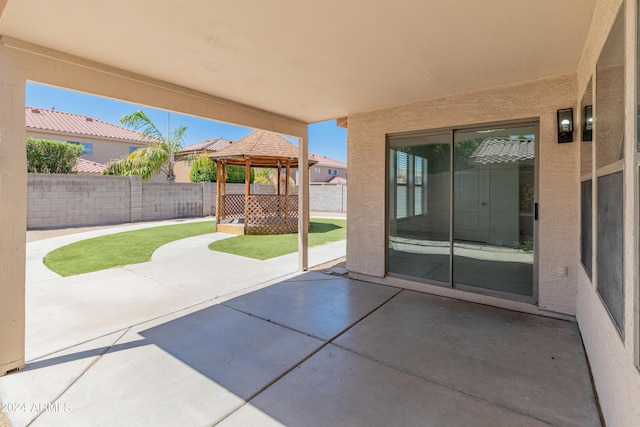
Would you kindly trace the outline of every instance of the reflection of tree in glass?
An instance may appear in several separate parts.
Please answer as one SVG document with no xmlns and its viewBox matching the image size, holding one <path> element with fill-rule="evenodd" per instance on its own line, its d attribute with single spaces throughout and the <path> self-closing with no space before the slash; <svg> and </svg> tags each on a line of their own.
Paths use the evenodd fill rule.
<svg viewBox="0 0 640 427">
<path fill-rule="evenodd" d="M 469 157 L 473 154 L 485 138 L 476 138 L 472 139 L 458 142 L 454 144 L 454 166 L 456 171 L 470 169 L 474 167 L 469 161 Z"/>
<path fill-rule="evenodd" d="M 429 144 L 431 145 L 411 146 L 398 148 L 397 150 L 405 153 L 424 158 L 428 160 L 428 173 L 436 173 L 449 171 L 450 161 L 450 149 L 448 144 Z M 485 138 L 477 138 L 468 140 L 456 142 L 454 145 L 454 162 L 455 170 L 462 170 L 469 169 L 473 167 L 469 162 L 469 156 L 471 156 Z"/>
</svg>

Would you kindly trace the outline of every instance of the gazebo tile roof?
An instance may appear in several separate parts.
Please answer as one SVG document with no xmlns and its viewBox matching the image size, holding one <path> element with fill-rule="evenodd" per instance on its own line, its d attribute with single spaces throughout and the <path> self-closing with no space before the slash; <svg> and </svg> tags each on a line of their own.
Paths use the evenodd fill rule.
<svg viewBox="0 0 640 427">
<path fill-rule="evenodd" d="M 248 157 L 249 158 L 256 157 L 258 158 L 263 157 L 282 158 L 297 159 L 298 155 L 298 148 L 278 134 L 273 132 L 257 130 L 215 153 L 212 157 L 213 159 L 221 158 Z"/>
</svg>

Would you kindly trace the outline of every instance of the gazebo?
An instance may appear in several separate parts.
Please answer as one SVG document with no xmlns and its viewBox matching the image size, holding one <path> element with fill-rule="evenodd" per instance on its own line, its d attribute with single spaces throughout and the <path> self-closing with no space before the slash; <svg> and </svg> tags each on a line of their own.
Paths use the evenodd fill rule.
<svg viewBox="0 0 640 427">
<path fill-rule="evenodd" d="M 298 227 L 298 194 L 291 194 L 290 182 L 291 168 L 298 168 L 298 148 L 276 133 L 260 130 L 252 133 L 210 156 L 217 164 L 216 189 L 216 217 L 217 231 L 235 234 L 283 234 L 296 232 Z M 276 194 L 251 194 L 250 168 L 275 168 L 277 172 Z M 227 165 L 245 166 L 245 179 L 244 194 L 226 194 Z M 281 175 L 284 167 L 285 172 L 284 189 L 281 184 Z M 310 159 L 309 164 L 317 163 Z"/>
</svg>

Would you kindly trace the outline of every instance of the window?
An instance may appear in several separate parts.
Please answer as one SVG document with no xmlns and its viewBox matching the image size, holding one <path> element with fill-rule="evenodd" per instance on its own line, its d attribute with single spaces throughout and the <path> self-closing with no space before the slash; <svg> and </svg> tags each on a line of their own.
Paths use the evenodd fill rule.
<svg viewBox="0 0 640 427">
<path fill-rule="evenodd" d="M 69 141 L 69 143 L 74 144 L 81 145 L 83 148 L 82 154 L 86 154 L 90 155 L 93 154 L 93 145 L 92 143 L 88 143 L 80 142 Z"/>
<path fill-rule="evenodd" d="M 581 167 L 580 166 L 581 179 L 581 262 L 589 278 L 593 280 L 592 276 L 593 272 L 593 224 L 592 213 L 593 205 L 592 200 L 593 194 L 592 190 L 593 186 L 592 172 L 593 162 L 593 141 L 580 141 Z M 593 104 L 592 93 L 592 82 L 589 81 L 581 102 L 581 112 L 587 106 Z"/>
<path fill-rule="evenodd" d="M 596 195 L 593 204 L 596 227 L 595 243 L 596 265 L 596 288 L 614 323 L 624 337 L 624 266 L 623 233 L 624 201 L 623 197 L 624 133 L 625 120 L 624 115 L 625 94 L 624 79 L 624 15 L 620 11 L 606 41 L 596 65 L 595 113 L 596 117 L 595 159 L 596 173 L 594 182 Z"/>
<path fill-rule="evenodd" d="M 320 167 L 316 167 L 315 169 L 314 167 L 314 171 L 316 174 L 320 174 L 322 170 L 321 169 Z"/>
<path fill-rule="evenodd" d="M 129 146 L 129 153 L 131 153 L 135 151 L 140 148 L 144 148 L 143 147 L 137 146 Z"/>
<path fill-rule="evenodd" d="M 331 175 L 335 176 L 339 176 L 339 170 L 333 169 L 328 169 L 328 174 Z"/>
</svg>

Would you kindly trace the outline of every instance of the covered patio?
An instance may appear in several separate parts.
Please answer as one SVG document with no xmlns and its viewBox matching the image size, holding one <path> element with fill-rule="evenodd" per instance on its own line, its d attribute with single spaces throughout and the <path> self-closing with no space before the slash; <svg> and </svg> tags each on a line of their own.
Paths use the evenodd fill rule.
<svg viewBox="0 0 640 427">
<path fill-rule="evenodd" d="M 80 419 L 110 402 L 110 414 L 131 413 L 132 423 L 144 424 L 154 409 L 165 421 L 176 415 L 202 424 L 248 421 L 310 424 L 346 420 L 409 423 L 431 415 L 434 424 L 514 424 L 589 425 L 597 422 L 580 340 L 585 348 L 604 421 L 610 426 L 640 425 L 640 241 L 640 149 L 638 144 L 639 0 L 492 0 L 469 2 L 403 0 L 399 2 L 333 1 L 223 2 L 84 1 L 0 0 L 0 374 L 9 381 L 44 369 L 11 373 L 28 365 L 60 367 L 63 360 L 84 361 L 44 402 L 58 402 L 63 395 L 83 397 L 74 412 Z M 210 306 L 131 323 L 118 336 L 98 335 L 108 343 L 85 341 L 30 358 L 28 318 L 42 307 L 32 305 L 25 279 L 26 170 L 25 153 L 25 87 L 29 80 L 298 138 L 298 272 L 308 271 L 309 182 L 308 161 L 309 124 L 334 119 L 348 131 L 347 278 L 313 277 L 227 298 L 211 298 Z M 488 135 L 534 141 L 534 158 L 489 168 L 471 161 L 472 145 Z M 513 268 L 510 283 L 500 278 L 512 256 L 527 257 L 526 283 Z M 117 317 L 120 300 L 115 299 L 101 311 L 82 312 L 75 324 L 85 325 L 95 312 Z M 277 356 L 291 334 L 305 343 L 288 359 Z M 68 424 L 63 413 L 44 413 L 42 424 Z M 186 263 L 170 271 L 152 268 L 146 274 L 183 275 Z M 214 283 L 215 272 L 195 282 L 202 290 Z M 254 322 L 283 334 L 251 333 Z M 225 337 L 215 318 L 237 333 Z M 422 270 L 433 251 L 438 257 L 427 271 Z M 393 224 L 410 225 L 396 237 Z M 57 31 L 33 31 L 49 27 L 55 21 Z M 397 243 L 406 253 L 396 258 Z M 190 403 L 175 396 L 192 396 Z"/>
<path fill-rule="evenodd" d="M 27 366 L 22 370 L 0 378 L 0 399 L 6 421 L 12 426 L 70 426 L 269 425 L 312 426 L 340 425 L 361 426 L 415 425 L 478 426 L 599 426 L 600 421 L 578 328 L 574 322 L 531 315 L 351 279 L 328 270 L 297 273 L 295 253 L 265 262 L 209 251 L 206 243 L 220 237 L 199 236 L 164 246 L 155 253 L 151 262 L 74 277 L 57 278 L 50 272 L 29 269 L 26 297 L 28 306 L 26 343 Z M 322 263 L 345 251 L 343 241 L 310 249 L 310 264 Z M 69 240 L 64 237 L 29 244 L 30 267 L 51 247 Z M 111 301 L 120 301 L 115 312 Z"/>
</svg>

